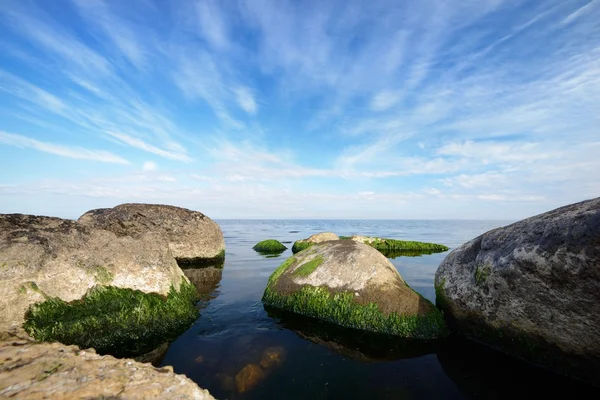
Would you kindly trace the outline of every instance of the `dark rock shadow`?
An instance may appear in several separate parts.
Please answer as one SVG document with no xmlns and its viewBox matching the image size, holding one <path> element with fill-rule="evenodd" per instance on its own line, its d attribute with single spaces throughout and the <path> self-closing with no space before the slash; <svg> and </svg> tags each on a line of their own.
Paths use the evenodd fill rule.
<svg viewBox="0 0 600 400">
<path fill-rule="evenodd" d="M 419 357 L 436 352 L 440 343 L 438 340 L 428 340 L 406 339 L 396 337 L 389 335 L 375 333 L 342 327 L 326 322 L 270 307 L 264 306 L 269 317 L 277 319 L 281 326 L 294 332 L 302 338 L 327 347 L 337 353 L 349 358 L 365 363 L 374 362 L 393 361 L 403 359 Z"/>
<path fill-rule="evenodd" d="M 439 348 L 437 357 L 446 375 L 453 380 L 461 392 L 469 398 L 482 399 L 532 398 L 600 398 L 600 389 L 538 367 L 475 342 L 460 337 L 453 337 L 444 341 Z M 519 392 L 515 392 L 515 388 L 519 388 Z"/>
</svg>

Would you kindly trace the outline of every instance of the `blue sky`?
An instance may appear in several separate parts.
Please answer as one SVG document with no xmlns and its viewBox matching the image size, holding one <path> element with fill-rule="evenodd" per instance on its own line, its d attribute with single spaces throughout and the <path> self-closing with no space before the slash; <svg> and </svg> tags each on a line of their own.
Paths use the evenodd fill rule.
<svg viewBox="0 0 600 400">
<path fill-rule="evenodd" d="M 600 0 L 520 1 L 516 0 L 378 1 L 100 1 L 84 0 L 56 1 L 1 0 L 0 9 L 0 212 L 19 212 L 75 218 L 86 210 L 129 202 L 167 203 L 199 210 L 215 218 L 521 218 L 600 194 Z"/>
</svg>

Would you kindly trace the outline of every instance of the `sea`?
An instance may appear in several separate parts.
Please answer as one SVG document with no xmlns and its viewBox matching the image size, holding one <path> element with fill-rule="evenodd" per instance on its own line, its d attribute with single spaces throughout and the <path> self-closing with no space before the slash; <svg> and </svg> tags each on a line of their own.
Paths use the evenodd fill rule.
<svg viewBox="0 0 600 400">
<path fill-rule="evenodd" d="M 554 397 L 600 398 L 600 391 L 576 381 L 550 372 L 473 342 L 456 337 L 438 341 L 409 341 L 340 328 L 308 318 L 296 316 L 265 308 L 261 300 L 269 275 L 290 255 L 293 242 L 319 232 L 334 232 L 343 236 L 361 235 L 444 244 L 450 248 L 448 252 L 417 256 L 400 256 L 390 260 L 408 284 L 426 298 L 435 303 L 434 279 L 435 271 L 449 251 L 491 229 L 507 225 L 512 221 L 488 220 L 217 220 L 225 236 L 226 252 L 224 265 L 204 267 L 190 272 L 203 297 L 198 304 L 199 316 L 195 323 L 171 344 L 161 364 L 172 366 L 175 372 L 184 374 L 218 399 L 491 399 Z M 289 248 L 277 257 L 262 255 L 251 249 L 258 241 L 276 238 Z"/>
</svg>

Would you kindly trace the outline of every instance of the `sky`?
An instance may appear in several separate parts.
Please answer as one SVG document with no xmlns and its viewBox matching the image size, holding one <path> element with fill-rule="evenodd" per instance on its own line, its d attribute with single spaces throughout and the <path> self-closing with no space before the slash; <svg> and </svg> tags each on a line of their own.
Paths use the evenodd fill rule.
<svg viewBox="0 0 600 400">
<path fill-rule="evenodd" d="M 426 0 L 314 1 L 254 0 L 188 1 L 0 0 L 0 213 L 24 213 L 76 218 L 87 210 L 131 202 L 169 204 L 198 210 L 214 218 L 480 219 L 518 219 L 600 195 L 600 0 Z"/>
</svg>

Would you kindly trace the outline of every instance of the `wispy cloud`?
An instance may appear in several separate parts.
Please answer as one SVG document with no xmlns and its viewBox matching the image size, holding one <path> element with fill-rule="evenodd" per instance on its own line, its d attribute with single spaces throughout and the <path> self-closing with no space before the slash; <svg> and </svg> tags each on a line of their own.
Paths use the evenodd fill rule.
<svg viewBox="0 0 600 400">
<path fill-rule="evenodd" d="M 262 202 L 283 215 L 310 215 L 310 207 L 354 216 L 373 212 L 372 201 L 391 207 L 401 202 L 404 211 L 442 208 L 456 216 L 478 211 L 484 216 L 491 201 L 496 209 L 523 214 L 599 193 L 597 145 L 600 122 L 600 9 L 598 0 L 532 2 L 522 1 L 374 1 L 367 6 L 360 0 L 295 3 L 290 0 L 192 1 L 183 5 L 150 0 L 127 2 L 64 0 L 52 6 L 37 0 L 8 0 L 0 4 L 0 90 L 1 129 L 10 132 L 44 132 L 44 139 L 4 133 L 0 143 L 61 155 L 138 166 L 134 175 L 129 167 L 107 177 L 101 168 L 90 172 L 98 186 L 93 198 L 154 199 L 192 205 L 223 205 L 233 217 L 245 204 Z M 84 195 L 88 185 L 56 178 L 68 190 Z M 11 193 L 29 184 L 33 178 L 23 175 L 24 184 L 10 186 Z M 46 191 L 57 197 L 65 195 L 46 181 Z"/>
<path fill-rule="evenodd" d="M 24 136 L 16 134 L 0 131 L 0 143 L 22 148 L 29 148 L 56 155 L 69 158 L 95 161 L 120 164 L 129 164 L 128 160 L 109 152 L 97 150 L 92 150 L 80 147 L 58 145 L 51 143 L 41 141 Z"/>
</svg>

